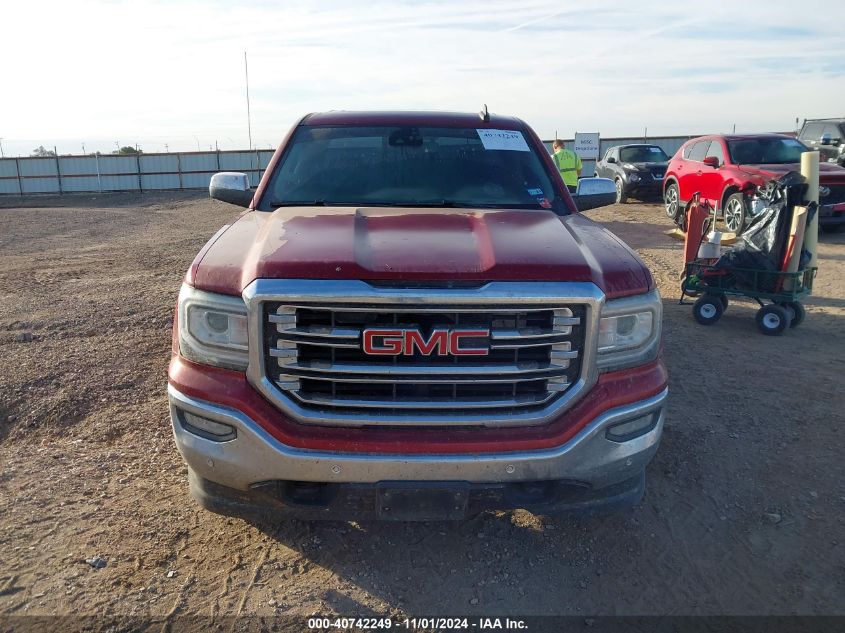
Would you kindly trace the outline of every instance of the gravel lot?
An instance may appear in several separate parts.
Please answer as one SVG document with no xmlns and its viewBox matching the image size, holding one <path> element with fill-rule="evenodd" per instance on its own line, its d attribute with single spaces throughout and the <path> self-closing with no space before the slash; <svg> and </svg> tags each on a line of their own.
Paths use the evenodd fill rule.
<svg viewBox="0 0 845 633">
<path fill-rule="evenodd" d="M 694 323 L 689 305 L 677 305 L 680 244 L 663 235 L 670 225 L 658 204 L 626 204 L 589 212 L 639 251 L 658 279 L 665 303 L 665 344 L 671 384 L 667 424 L 662 447 L 650 467 L 646 500 L 629 513 L 586 520 L 550 520 L 523 512 L 486 514 L 458 524 L 289 523 L 253 525 L 201 511 L 188 496 L 185 468 L 171 438 L 165 393 L 172 310 L 182 276 L 198 249 L 233 213 L 233 207 L 195 195 L 118 195 L 54 198 L 0 199 L 0 614 L 153 615 L 165 624 L 181 614 L 198 614 L 218 619 L 230 614 L 509 614 L 845 614 L 845 478 L 842 376 L 845 371 L 845 233 L 821 236 L 819 276 L 804 325 L 780 338 L 763 337 L 754 327 L 754 303 L 733 303 L 720 323 L 708 329 Z M 99 570 L 85 561 L 96 555 L 107 564 Z"/>
</svg>

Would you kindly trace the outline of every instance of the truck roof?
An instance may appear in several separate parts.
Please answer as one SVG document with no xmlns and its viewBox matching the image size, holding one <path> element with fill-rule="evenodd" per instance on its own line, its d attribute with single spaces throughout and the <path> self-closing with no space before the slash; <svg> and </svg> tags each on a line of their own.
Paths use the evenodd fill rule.
<svg viewBox="0 0 845 633">
<path fill-rule="evenodd" d="M 748 133 L 744 134 L 712 134 L 691 138 L 685 143 L 695 142 L 699 140 L 711 138 L 720 138 L 726 141 L 733 141 L 757 139 L 789 138 L 793 138 L 795 137 L 788 134 L 778 133 Z"/>
<path fill-rule="evenodd" d="M 477 113 L 446 112 L 440 111 L 330 111 L 309 114 L 302 120 L 301 125 L 309 126 L 328 125 L 340 126 L 345 125 L 359 126 L 364 125 L 378 126 L 383 125 L 408 125 L 421 126 L 508 129 L 521 130 L 526 128 L 526 124 L 519 118 L 490 114 L 487 122 Z"/>
</svg>

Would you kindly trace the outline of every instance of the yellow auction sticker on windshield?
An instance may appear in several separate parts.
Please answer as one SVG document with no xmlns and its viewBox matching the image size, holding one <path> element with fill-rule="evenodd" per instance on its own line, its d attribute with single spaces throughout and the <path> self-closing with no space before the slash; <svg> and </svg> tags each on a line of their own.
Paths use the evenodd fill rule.
<svg viewBox="0 0 845 633">
<path fill-rule="evenodd" d="M 530 151 L 530 150 L 521 132 L 512 130 L 480 129 L 476 129 L 485 150 Z"/>
</svg>

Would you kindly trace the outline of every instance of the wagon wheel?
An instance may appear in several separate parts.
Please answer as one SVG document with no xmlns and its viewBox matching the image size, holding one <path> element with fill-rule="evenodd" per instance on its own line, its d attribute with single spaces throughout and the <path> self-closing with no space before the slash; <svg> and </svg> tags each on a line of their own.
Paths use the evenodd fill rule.
<svg viewBox="0 0 845 633">
<path fill-rule="evenodd" d="M 770 336 L 776 336 L 781 335 L 786 328 L 789 327 L 791 319 L 788 311 L 783 305 L 771 304 L 763 307 L 759 309 L 756 315 L 756 323 L 761 332 Z"/>
<path fill-rule="evenodd" d="M 797 302 L 786 302 L 779 304 L 787 309 L 791 313 L 792 317 L 790 323 L 790 327 L 794 328 L 801 324 L 804 320 L 806 315 L 805 309 L 801 303 L 796 301 Z"/>
<path fill-rule="evenodd" d="M 693 306 L 693 314 L 696 321 L 702 325 L 711 325 L 716 323 L 721 317 L 724 312 L 724 306 L 719 295 L 706 294 L 698 299 Z"/>
</svg>

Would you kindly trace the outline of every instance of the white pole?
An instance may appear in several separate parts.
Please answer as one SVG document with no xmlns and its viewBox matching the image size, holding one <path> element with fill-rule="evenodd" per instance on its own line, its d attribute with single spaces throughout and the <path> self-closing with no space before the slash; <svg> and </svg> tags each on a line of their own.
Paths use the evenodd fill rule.
<svg viewBox="0 0 845 633">
<path fill-rule="evenodd" d="M 245 77 L 246 91 L 247 115 L 248 121 L 248 128 L 249 148 L 252 149 L 251 122 L 250 104 L 249 95 L 248 65 L 247 58 L 247 53 L 245 50 L 244 53 Z"/>
<path fill-rule="evenodd" d="M 819 151 L 805 152 L 801 154 L 801 166 L 800 173 L 806 178 L 808 186 L 806 201 L 808 205 L 812 202 L 818 203 L 819 199 Z M 818 221 L 818 208 L 811 221 L 807 226 L 804 239 L 804 248 L 810 253 L 811 257 L 807 267 L 811 268 L 817 266 Z"/>
</svg>

